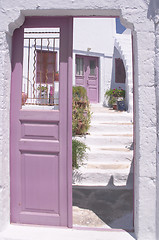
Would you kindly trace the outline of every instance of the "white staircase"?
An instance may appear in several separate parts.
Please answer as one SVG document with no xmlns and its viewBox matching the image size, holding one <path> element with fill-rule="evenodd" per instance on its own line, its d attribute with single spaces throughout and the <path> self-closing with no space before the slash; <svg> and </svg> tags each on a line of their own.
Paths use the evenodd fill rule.
<svg viewBox="0 0 159 240">
<path fill-rule="evenodd" d="M 86 137 L 76 137 L 80 140 L 86 143 L 86 145 L 90 148 L 90 152 L 88 149 L 88 159 L 83 166 L 73 172 L 73 184 L 83 186 L 106 186 L 112 188 L 116 186 L 125 187 L 131 189 L 133 188 L 132 174 L 132 168 L 133 150 L 131 150 L 133 139 L 133 131 L 132 114 L 125 112 L 120 112 L 112 110 L 105 108 L 100 105 L 94 104 L 91 108 L 93 113 L 92 117 L 91 126 L 89 133 Z M 129 181 L 127 180 L 129 175 Z"/>
</svg>

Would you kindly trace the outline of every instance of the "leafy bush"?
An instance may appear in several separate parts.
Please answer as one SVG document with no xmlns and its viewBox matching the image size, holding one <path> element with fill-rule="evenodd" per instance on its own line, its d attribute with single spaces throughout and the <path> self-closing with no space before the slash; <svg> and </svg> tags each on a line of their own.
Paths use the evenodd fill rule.
<svg viewBox="0 0 159 240">
<path fill-rule="evenodd" d="M 125 98 L 125 90 L 124 90 L 119 87 L 119 89 L 116 88 L 114 89 L 107 90 L 105 94 L 106 97 L 112 97 L 110 96 L 115 97 L 120 97 Z"/>
<path fill-rule="evenodd" d="M 87 93 L 86 89 L 84 87 L 80 86 L 73 86 L 73 98 L 75 98 L 83 100 L 88 100 Z"/>
<path fill-rule="evenodd" d="M 91 117 L 90 106 L 88 99 L 86 90 L 84 87 L 80 86 L 74 86 L 73 88 L 73 92 L 72 111 L 72 134 L 73 136 L 78 135 L 82 135 L 86 134 L 90 126 Z"/>
<path fill-rule="evenodd" d="M 124 99 L 125 97 L 125 90 L 124 90 L 119 87 L 119 89 L 115 88 L 116 89 L 111 89 L 106 91 L 105 95 L 108 99 L 108 103 L 110 107 L 111 107 L 116 104 L 117 104 L 118 97 L 119 98 L 120 98 Z"/>
<path fill-rule="evenodd" d="M 78 168 L 79 168 L 80 165 L 82 165 L 83 160 L 87 158 L 86 150 L 88 149 L 88 148 L 85 143 L 82 142 L 76 139 L 73 139 L 72 142 L 72 165 L 73 169 Z"/>
</svg>

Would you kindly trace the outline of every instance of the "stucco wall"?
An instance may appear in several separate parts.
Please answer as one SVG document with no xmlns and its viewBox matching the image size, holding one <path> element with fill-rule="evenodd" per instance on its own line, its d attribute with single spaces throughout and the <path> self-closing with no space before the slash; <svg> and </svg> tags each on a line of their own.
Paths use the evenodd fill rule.
<svg viewBox="0 0 159 240">
<path fill-rule="evenodd" d="M 159 216 L 157 212 L 159 209 L 159 193 L 157 185 L 159 176 L 158 163 L 158 151 L 156 150 L 157 142 L 157 130 L 156 130 L 158 119 L 157 115 L 158 109 L 158 98 L 159 62 L 159 19 L 157 9 L 159 6 L 158 0 L 114 0 L 87 0 L 83 1 L 77 0 L 54 0 L 50 1 L 42 0 L 29 0 L 25 1 L 21 0 L 12 1 L 6 0 L 2 0 L 0 4 L 0 75 L 1 79 L 0 84 L 0 231 L 9 225 L 9 201 L 9 133 L 10 129 L 9 124 L 10 98 L 11 66 L 10 53 L 11 55 L 11 36 L 14 29 L 18 27 L 23 23 L 25 15 L 44 15 L 58 16 L 67 15 L 82 15 L 120 16 L 123 24 L 127 27 L 130 27 L 133 32 L 134 73 L 134 115 L 135 129 L 134 133 L 135 139 L 135 188 L 134 202 L 135 232 L 138 240 L 155 240 L 159 239 L 159 234 L 156 235 L 157 229 L 159 229 Z M 2 236 L 1 239 L 7 239 Z M 157 112 L 156 109 L 156 102 L 157 104 Z M 15 236 L 10 236 L 10 239 Z"/>
<path fill-rule="evenodd" d="M 75 51 L 78 50 L 87 51 L 87 48 L 91 48 L 90 51 L 98 54 L 100 53 L 105 55 L 106 56 L 112 56 L 114 44 L 113 37 L 114 39 L 116 29 L 115 20 L 116 19 L 110 18 L 105 19 L 103 18 L 75 18 L 74 21 L 74 43 L 73 48 Z"/>
</svg>

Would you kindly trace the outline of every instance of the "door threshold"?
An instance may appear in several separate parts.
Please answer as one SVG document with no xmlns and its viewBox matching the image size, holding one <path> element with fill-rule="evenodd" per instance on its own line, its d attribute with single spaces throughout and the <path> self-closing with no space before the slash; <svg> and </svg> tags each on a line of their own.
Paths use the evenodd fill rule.
<svg viewBox="0 0 159 240">
<path fill-rule="evenodd" d="M 114 228 L 115 229 L 110 228 L 106 228 L 102 227 L 104 228 L 100 227 L 102 228 L 98 227 L 94 227 L 80 226 L 74 226 L 73 224 L 73 229 L 80 230 L 96 231 L 100 231 L 111 232 L 123 232 L 134 233 L 134 229 L 116 229 Z"/>
</svg>

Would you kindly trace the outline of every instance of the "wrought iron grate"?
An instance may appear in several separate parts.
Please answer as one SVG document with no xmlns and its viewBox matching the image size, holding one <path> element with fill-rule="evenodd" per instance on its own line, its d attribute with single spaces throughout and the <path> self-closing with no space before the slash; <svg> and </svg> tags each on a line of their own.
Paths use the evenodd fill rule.
<svg viewBox="0 0 159 240">
<path fill-rule="evenodd" d="M 23 73 L 22 96 L 22 103 L 23 107 L 28 105 L 33 106 L 31 105 L 44 106 L 51 106 L 55 109 L 58 109 L 59 103 L 59 58 L 60 36 L 60 28 L 56 28 L 52 30 L 46 29 L 45 31 L 42 29 L 25 29 L 24 34 L 24 40 L 23 63 Z"/>
</svg>

